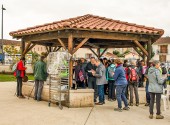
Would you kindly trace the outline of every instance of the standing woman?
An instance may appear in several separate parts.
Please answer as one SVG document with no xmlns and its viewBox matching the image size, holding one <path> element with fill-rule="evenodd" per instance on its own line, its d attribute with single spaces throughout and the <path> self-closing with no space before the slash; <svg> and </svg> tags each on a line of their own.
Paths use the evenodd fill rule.
<svg viewBox="0 0 170 125">
<path fill-rule="evenodd" d="M 148 72 L 148 76 L 149 84 L 148 90 L 150 94 L 151 101 L 150 102 L 150 114 L 149 118 L 152 119 L 153 119 L 153 111 L 155 99 L 155 95 L 156 97 L 156 107 L 157 111 L 156 115 L 156 119 L 162 119 L 165 117 L 161 115 L 160 106 L 161 108 L 161 95 L 163 92 L 163 83 L 164 83 L 166 79 L 161 77 L 163 76 L 162 75 L 159 69 L 160 69 L 160 62 L 158 61 L 154 61 L 153 63 L 153 67 L 150 67 Z"/>
<path fill-rule="evenodd" d="M 122 100 L 123 100 L 125 107 L 124 106 L 123 110 L 129 110 L 127 99 L 125 95 L 127 84 L 127 82 L 124 69 L 122 65 L 123 62 L 119 59 L 116 59 L 115 62 L 116 66 L 117 64 L 116 69 L 114 74 L 113 72 L 114 76 L 113 77 L 115 81 L 116 89 L 116 96 L 118 103 L 118 108 L 113 109 L 116 111 L 117 111 L 121 112 L 122 110 Z"/>
</svg>

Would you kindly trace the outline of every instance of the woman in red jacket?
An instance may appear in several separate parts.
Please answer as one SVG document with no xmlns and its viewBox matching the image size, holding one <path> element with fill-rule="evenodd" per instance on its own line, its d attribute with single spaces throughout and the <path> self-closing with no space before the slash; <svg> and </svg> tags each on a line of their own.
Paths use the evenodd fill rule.
<svg viewBox="0 0 170 125">
<path fill-rule="evenodd" d="M 24 97 L 22 94 L 22 79 L 25 75 L 25 73 L 26 67 L 24 66 L 25 58 L 26 57 L 22 57 L 18 63 L 17 65 L 17 69 L 14 73 L 14 75 L 17 79 L 17 97 L 21 98 L 25 98 Z"/>
</svg>

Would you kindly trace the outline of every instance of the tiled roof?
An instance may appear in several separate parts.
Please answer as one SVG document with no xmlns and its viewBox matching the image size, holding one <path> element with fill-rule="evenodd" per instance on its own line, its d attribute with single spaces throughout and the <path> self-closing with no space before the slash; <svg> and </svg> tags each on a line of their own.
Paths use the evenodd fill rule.
<svg viewBox="0 0 170 125">
<path fill-rule="evenodd" d="M 11 40 L 3 39 L 3 45 L 11 45 L 20 46 L 21 45 L 21 41 Z M 0 42 L 1 44 L 1 40 L 0 38 Z"/>
<path fill-rule="evenodd" d="M 54 22 L 45 24 L 43 25 L 39 25 L 34 27 L 30 27 L 25 29 L 17 30 L 19 31 L 10 32 L 10 35 L 13 36 L 20 36 L 32 34 L 41 33 L 46 32 L 59 30 L 64 29 L 72 29 L 96 30 L 102 30 L 116 32 L 134 33 L 145 34 L 154 34 L 163 35 L 164 31 L 162 29 L 158 29 L 151 27 L 147 27 L 143 25 L 139 25 L 131 23 L 111 19 L 103 17 L 96 16 L 88 14 L 86 15 L 77 17 L 59 21 Z"/>
<path fill-rule="evenodd" d="M 157 44 L 170 44 L 170 37 L 161 37 L 161 38 L 157 40 L 154 44 L 156 45 Z"/>
</svg>

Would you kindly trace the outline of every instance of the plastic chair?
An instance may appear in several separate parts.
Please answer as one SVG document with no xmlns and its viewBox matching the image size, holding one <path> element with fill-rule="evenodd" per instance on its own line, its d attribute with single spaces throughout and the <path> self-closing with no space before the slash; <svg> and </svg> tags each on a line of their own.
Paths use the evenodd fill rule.
<svg viewBox="0 0 170 125">
<path fill-rule="evenodd" d="M 163 103 L 164 109 L 165 112 L 167 108 L 168 110 L 169 108 L 169 103 L 170 89 L 170 85 L 167 85 L 167 88 L 163 90 L 163 94 L 161 95 L 161 99 Z"/>
</svg>

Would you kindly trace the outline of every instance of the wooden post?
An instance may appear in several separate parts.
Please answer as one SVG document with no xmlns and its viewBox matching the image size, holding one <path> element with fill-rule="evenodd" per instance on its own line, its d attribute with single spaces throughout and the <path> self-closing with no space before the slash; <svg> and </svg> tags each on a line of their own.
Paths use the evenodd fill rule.
<svg viewBox="0 0 170 125">
<path fill-rule="evenodd" d="M 149 65 L 149 61 L 151 60 L 152 48 L 151 44 L 151 40 L 150 39 L 147 43 L 147 49 L 148 53 L 147 60 L 147 65 Z"/>
<path fill-rule="evenodd" d="M 49 46 L 49 52 L 52 52 L 52 48 L 53 47 Z"/>
<path fill-rule="evenodd" d="M 22 53 L 23 55 L 24 57 L 27 52 L 31 44 L 31 42 L 28 42 L 28 43 L 23 53 Z"/>
<path fill-rule="evenodd" d="M 97 48 L 97 56 L 99 60 L 100 57 L 100 48 Z"/>
<path fill-rule="evenodd" d="M 22 57 L 24 57 L 26 56 L 22 54 L 24 54 L 25 46 L 25 42 L 22 37 L 21 45 L 21 49 Z"/>
<path fill-rule="evenodd" d="M 72 34 L 71 34 L 68 39 L 68 51 L 71 55 L 71 57 L 69 63 L 69 89 L 73 88 L 72 87 L 73 77 L 73 62 L 72 58 L 73 54 L 72 56 L 73 51 L 72 53 L 73 49 L 73 39 Z"/>
</svg>

